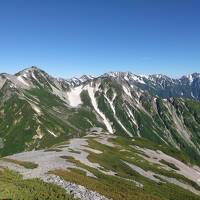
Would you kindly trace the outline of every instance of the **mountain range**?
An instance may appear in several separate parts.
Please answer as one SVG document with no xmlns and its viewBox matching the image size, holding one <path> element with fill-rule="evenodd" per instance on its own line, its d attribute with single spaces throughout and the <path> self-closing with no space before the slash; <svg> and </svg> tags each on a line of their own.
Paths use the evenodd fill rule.
<svg viewBox="0 0 200 200">
<path fill-rule="evenodd" d="M 14 75 L 4 74 L 0 74 L 0 127 L 1 155 L 7 155 L 18 152 L 48 147 L 67 138 L 75 137 L 84 135 L 90 131 L 97 132 L 101 129 L 109 134 L 115 134 L 130 137 L 134 136 L 147 138 L 157 143 L 164 143 L 185 151 L 193 156 L 198 160 L 200 146 L 200 106 L 199 102 L 200 98 L 200 74 L 197 73 L 177 79 L 173 79 L 163 75 L 138 76 L 128 72 L 114 72 L 106 73 L 98 77 L 88 76 L 85 75 L 80 78 L 74 78 L 66 80 L 59 78 L 54 78 L 36 67 L 31 67 L 19 72 Z"/>
<path fill-rule="evenodd" d="M 3 190 L 4 198 L 12 198 L 4 191 L 11 191 L 13 199 L 42 199 L 47 193 L 41 182 L 35 181 L 28 183 L 24 183 L 19 176 L 20 188 L 13 190 L 16 186 L 10 185 L 9 176 L 14 182 L 16 175 L 8 171 L 1 172 L 1 167 L 7 167 L 22 174 L 26 178 L 40 178 L 48 184 L 54 183 L 73 193 L 73 197 L 66 197 L 61 190 L 56 194 L 58 199 L 72 199 L 76 197 L 83 200 L 96 199 L 130 200 L 136 195 L 135 199 L 149 199 L 178 200 L 186 195 L 188 199 L 199 199 L 200 192 L 200 185 L 198 177 L 200 172 L 200 73 L 196 73 L 176 79 L 161 74 L 148 76 L 136 75 L 130 72 L 109 72 L 97 77 L 84 75 L 79 78 L 66 79 L 53 77 L 37 67 L 30 67 L 12 75 L 4 73 L 0 74 L 0 158 L 0 188 L 9 186 L 11 190 Z M 44 187 L 52 191 L 52 199 L 55 199 L 55 190 L 54 186 L 49 185 Z M 36 190 L 35 196 L 42 195 L 34 198 L 26 191 L 30 186 L 30 191 Z M 37 184 L 41 185 L 40 189 L 35 189 Z M 167 197 L 162 196 L 167 192 Z M 18 193 L 23 189 L 24 193 Z M 128 190 L 125 196 L 124 190 Z M 66 167 L 69 171 L 65 171 Z M 191 193 L 187 193 L 185 189 Z"/>
</svg>

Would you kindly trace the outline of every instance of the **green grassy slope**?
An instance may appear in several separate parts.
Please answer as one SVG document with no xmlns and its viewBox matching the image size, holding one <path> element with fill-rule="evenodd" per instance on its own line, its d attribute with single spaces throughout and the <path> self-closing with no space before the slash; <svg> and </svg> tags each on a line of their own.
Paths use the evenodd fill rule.
<svg viewBox="0 0 200 200">
<path fill-rule="evenodd" d="M 9 171 L 5 169 L 0 169 L 0 199 L 24 200 L 57 200 L 74 200 L 71 196 L 66 194 L 66 192 L 62 189 L 52 184 L 48 184 L 43 182 L 38 179 L 24 180 L 22 178 L 19 174 Z"/>
<path fill-rule="evenodd" d="M 68 156 L 62 158 L 74 163 L 77 166 L 87 170 L 94 174 L 97 178 L 87 177 L 84 171 L 75 169 L 67 170 L 56 170 L 49 172 L 59 176 L 67 180 L 84 186 L 114 200 L 178 200 L 182 199 L 193 200 L 199 200 L 200 197 L 191 192 L 171 183 L 157 183 L 139 174 L 124 163 L 124 161 L 138 166 L 146 171 L 151 171 L 157 174 L 160 174 L 164 176 L 174 178 L 199 190 L 200 188 L 196 183 L 183 176 L 176 173 L 177 168 L 176 168 L 170 163 L 164 163 L 172 169 L 170 170 L 166 170 L 157 165 L 148 162 L 139 155 L 137 150 L 132 148 L 131 145 L 136 145 L 152 149 L 161 150 L 172 156 L 176 157 L 180 160 L 184 160 L 185 163 L 189 163 L 187 155 L 177 151 L 164 145 L 158 145 L 148 142 L 148 140 L 138 139 L 131 141 L 123 137 L 118 137 L 114 139 L 109 140 L 118 146 L 112 147 L 100 143 L 93 139 L 89 139 L 89 146 L 94 149 L 101 151 L 101 154 L 97 154 L 90 152 L 88 158 L 91 162 L 98 163 L 104 170 L 116 172 L 116 176 L 106 175 L 98 170 L 88 166 L 73 158 Z M 144 186 L 142 187 L 138 186 L 135 181 Z"/>
</svg>

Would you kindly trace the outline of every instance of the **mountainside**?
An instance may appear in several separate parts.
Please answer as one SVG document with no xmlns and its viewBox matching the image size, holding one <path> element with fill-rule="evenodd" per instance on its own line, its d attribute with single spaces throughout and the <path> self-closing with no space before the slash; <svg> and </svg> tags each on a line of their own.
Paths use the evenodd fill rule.
<svg viewBox="0 0 200 200">
<path fill-rule="evenodd" d="M 189 199 L 196 200 L 200 199 L 200 100 L 200 74 L 196 73 L 175 80 L 163 75 L 138 76 L 128 72 L 114 72 L 106 73 L 98 77 L 84 75 L 80 78 L 65 79 L 52 77 L 42 70 L 32 67 L 11 75 L 4 73 L 0 75 L 0 158 L 0 198 L 9 199 L 53 199 L 110 200 L 130 200 L 134 199 L 141 200 L 172 200 Z"/>
<path fill-rule="evenodd" d="M 166 145 L 157 145 L 143 138 L 134 137 L 133 139 L 117 136 L 102 134 L 98 135 L 91 134 L 81 138 L 74 138 L 53 146 L 50 149 L 19 153 L 0 159 L 0 198 L 17 200 L 22 199 L 26 200 L 63 199 L 67 200 L 75 198 L 82 200 L 178 200 L 182 199 L 191 200 L 200 200 L 200 168 L 197 166 L 191 166 L 188 162 L 187 155 L 173 148 Z M 65 190 L 68 194 L 64 193 Z M 17 172 L 9 171 L 12 170 Z"/>
<path fill-rule="evenodd" d="M 180 149 L 190 156 L 191 162 L 199 164 L 200 140 L 200 105 L 199 101 L 200 95 L 200 74 L 196 73 L 189 76 L 185 76 L 179 79 L 172 79 L 164 75 L 138 76 L 131 73 L 116 72 L 106 73 L 99 77 L 83 76 L 79 79 L 75 78 L 68 80 L 55 78 L 49 75 L 45 72 L 35 67 L 31 67 L 20 72 L 14 75 L 4 74 L 0 74 L 0 154 L 3 156 L 23 151 L 45 148 L 72 137 L 82 136 L 90 132 L 96 133 L 101 132 L 129 137 L 141 137 L 146 138 L 158 144 L 165 144 Z"/>
</svg>

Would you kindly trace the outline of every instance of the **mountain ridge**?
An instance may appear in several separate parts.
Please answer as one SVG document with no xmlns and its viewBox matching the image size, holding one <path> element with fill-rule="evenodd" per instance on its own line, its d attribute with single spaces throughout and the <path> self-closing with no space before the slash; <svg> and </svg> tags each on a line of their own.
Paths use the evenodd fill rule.
<svg viewBox="0 0 200 200">
<path fill-rule="evenodd" d="M 106 73 L 98 77 L 83 76 L 79 79 L 75 78 L 69 79 L 55 78 L 42 70 L 32 67 L 11 75 L 5 73 L 0 75 L 0 158 L 0 188 L 7 188 L 2 195 L 0 191 L 0 198 L 9 198 L 24 199 L 42 198 L 47 195 L 45 187 L 52 188 L 51 194 L 53 199 L 55 195 L 60 199 L 74 199 L 73 197 L 86 200 L 93 199 L 106 200 L 110 199 L 117 200 L 132 200 L 135 196 L 136 199 L 179 200 L 184 197 L 188 199 L 197 200 L 200 194 L 200 184 L 199 180 L 200 168 L 200 103 L 199 99 L 200 89 L 199 73 L 176 80 L 163 75 L 140 76 L 127 72 L 116 72 Z M 10 170 L 18 172 L 22 176 L 17 175 Z M 72 195 L 65 197 L 65 191 Z M 34 185 L 44 185 L 38 189 Z M 64 188 L 60 191 L 55 185 Z M 17 191 L 13 189 L 17 186 Z"/>
<path fill-rule="evenodd" d="M 126 72 L 120 71 L 109 71 L 97 76 L 89 75 L 85 74 L 78 77 L 75 76 L 71 78 L 58 77 L 54 77 L 54 78 L 59 80 L 60 79 L 66 81 L 75 80 L 79 80 L 84 79 L 88 80 L 100 77 L 109 76 L 113 77 L 124 76 L 132 76 L 130 75 L 137 77 L 141 79 L 143 78 L 151 80 L 152 79 L 164 79 L 180 81 L 181 80 L 187 79 L 191 82 L 195 79 L 200 78 L 200 73 L 196 72 L 191 73 L 186 75 L 183 75 L 178 78 L 174 78 L 164 74 L 156 74 L 142 75 L 134 74 L 133 72 L 127 71 Z M 48 73 L 36 66 L 30 66 L 32 67 L 28 67 L 12 75 L 17 75 L 18 75 L 27 71 L 39 71 L 46 74 Z M 5 71 L 4 73 L 0 73 L 0 75 L 9 75 Z M 9 74 L 11 75 L 13 74 Z M 53 77 L 52 75 L 51 77 Z"/>
<path fill-rule="evenodd" d="M 56 78 L 50 75 L 36 67 L 32 67 L 22 70 L 14 75 L 4 74 L 0 76 L 0 125 L 1 129 L 0 133 L 0 137 L 4 144 L 0 151 L 1 155 L 6 155 L 22 151 L 47 147 L 57 142 L 60 142 L 67 138 L 84 135 L 91 130 L 98 132 L 99 128 L 104 132 L 131 137 L 135 136 L 140 137 L 144 137 L 158 143 L 163 143 L 174 146 L 178 149 L 182 149 L 193 156 L 196 163 L 200 149 L 200 128 L 199 123 L 200 117 L 200 107 L 199 103 L 200 91 L 200 77 L 198 73 L 192 74 L 193 80 L 191 84 L 191 77 L 184 78 L 184 80 L 172 79 L 162 75 L 141 76 L 135 75 L 129 72 L 116 72 L 106 73 L 98 77 L 84 76 L 80 79 L 70 79 L 68 80 Z M 15 148 L 11 148 L 14 144 Z"/>
<path fill-rule="evenodd" d="M 21 78 L 20 74 L 26 76 L 28 73 L 34 75 L 34 72 L 43 74 L 51 79 L 60 83 L 65 87 L 75 87 L 80 85 L 85 82 L 104 77 L 122 78 L 130 83 L 136 84 L 138 86 L 142 89 L 150 92 L 155 95 L 161 96 L 162 98 L 173 97 L 181 97 L 200 100 L 199 88 L 200 86 L 200 73 L 195 72 L 191 74 L 181 76 L 180 78 L 172 78 L 168 76 L 161 74 L 155 74 L 146 76 L 133 74 L 132 72 L 108 72 L 103 74 L 99 76 L 83 75 L 79 78 L 75 77 L 67 79 L 61 78 L 55 78 L 49 75 L 44 71 L 35 66 L 27 68 L 13 75 L 3 74 L 6 77 L 14 78 L 11 76 L 16 76 L 21 79 L 21 83 L 25 84 L 25 88 L 28 84 L 24 81 L 24 77 Z M 0 85 L 1 87 L 1 82 Z"/>
</svg>

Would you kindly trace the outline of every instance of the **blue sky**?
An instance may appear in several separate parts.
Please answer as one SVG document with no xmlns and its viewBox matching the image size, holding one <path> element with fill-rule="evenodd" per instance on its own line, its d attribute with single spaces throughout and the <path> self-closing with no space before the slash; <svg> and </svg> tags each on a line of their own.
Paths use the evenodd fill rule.
<svg viewBox="0 0 200 200">
<path fill-rule="evenodd" d="M 53 75 L 66 78 L 86 74 L 98 75 L 108 71 L 130 71 L 137 74 L 148 74 L 161 73 L 176 77 L 196 71 L 200 73 L 200 1 L 196 0 L 85 0 L 2 0 L 0 3 L 0 72 L 14 73 L 26 67 L 34 65 L 43 69 Z"/>
</svg>

